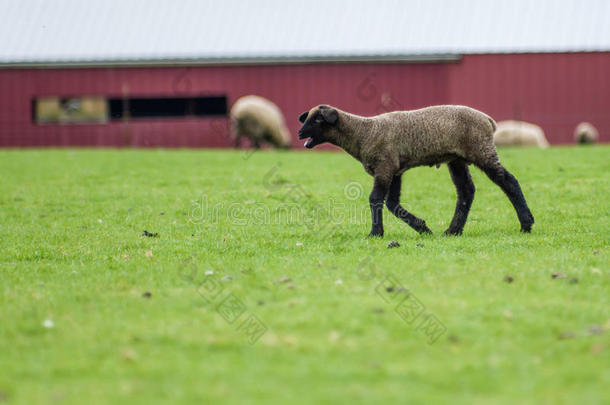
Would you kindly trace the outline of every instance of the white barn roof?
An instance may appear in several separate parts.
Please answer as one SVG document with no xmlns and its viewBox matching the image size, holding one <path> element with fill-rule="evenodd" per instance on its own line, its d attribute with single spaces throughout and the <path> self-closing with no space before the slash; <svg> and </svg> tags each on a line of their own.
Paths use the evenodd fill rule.
<svg viewBox="0 0 610 405">
<path fill-rule="evenodd" d="M 59 63 L 117 63 L 176 62 L 227 63 L 232 61 L 365 59 L 436 59 L 458 54 L 492 53 L 610 51 L 610 0 L 313 0 L 293 2 L 289 0 L 36 0 L 0 0 L 0 64 Z"/>
</svg>

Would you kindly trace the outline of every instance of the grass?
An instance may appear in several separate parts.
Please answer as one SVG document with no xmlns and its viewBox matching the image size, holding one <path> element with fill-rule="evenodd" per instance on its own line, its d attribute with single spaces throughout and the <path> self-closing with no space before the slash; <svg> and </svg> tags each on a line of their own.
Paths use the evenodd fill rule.
<svg viewBox="0 0 610 405">
<path fill-rule="evenodd" d="M 446 169 L 417 168 L 404 174 L 403 201 L 435 231 L 434 236 L 420 236 L 385 211 L 386 239 L 365 239 L 370 227 L 367 196 L 372 182 L 360 165 L 346 154 L 323 152 L 259 152 L 250 156 L 238 151 L 188 151 L 38 150 L 0 151 L 0 402 L 15 404 L 181 403 L 324 404 L 353 403 L 549 404 L 610 403 L 610 273 L 608 243 L 610 236 L 610 146 L 588 148 L 506 149 L 499 152 L 504 164 L 519 179 L 536 220 L 532 235 L 520 234 L 517 218 L 506 196 L 477 169 L 471 169 L 478 190 L 463 237 L 441 237 L 454 211 L 455 193 Z M 399 301 L 424 305 L 424 315 L 408 324 L 394 309 Z M 417 327 L 429 313 L 446 327 L 444 334 Z M 256 318 L 267 328 L 261 337 L 241 323 Z M 391 239 L 400 243 L 398 248 L 386 249 Z M 160 237 L 141 237 L 144 229 Z M 567 276 L 552 279 L 552 272 Z"/>
</svg>

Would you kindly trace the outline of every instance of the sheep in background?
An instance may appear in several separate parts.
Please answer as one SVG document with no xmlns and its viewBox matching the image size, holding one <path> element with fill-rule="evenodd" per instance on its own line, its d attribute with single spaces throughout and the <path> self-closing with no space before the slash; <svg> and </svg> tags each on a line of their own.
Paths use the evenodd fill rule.
<svg viewBox="0 0 610 405">
<path fill-rule="evenodd" d="M 574 139 L 576 143 L 581 144 L 593 144 L 597 142 L 599 135 L 598 130 L 591 124 L 587 122 L 582 122 L 577 125 L 574 131 Z"/>
<path fill-rule="evenodd" d="M 289 148 L 291 145 L 291 136 L 285 125 L 284 117 L 280 109 L 272 102 L 262 97 L 254 95 L 248 95 L 240 98 L 236 101 L 231 109 L 230 114 L 232 133 L 235 140 L 235 147 L 239 147 L 240 143 L 241 137 L 246 137 L 250 139 L 255 148 L 260 148 L 261 143 L 267 143 L 279 148 Z"/>
<path fill-rule="evenodd" d="M 327 105 L 320 105 L 299 115 L 299 120 L 303 125 L 299 132 L 299 139 L 307 139 L 304 146 L 310 149 L 319 144 L 327 142 L 340 147 L 361 162 L 367 173 L 374 177 L 374 186 L 369 198 L 372 220 L 372 228 L 369 236 L 384 236 L 382 213 L 384 203 L 393 214 L 420 233 L 432 233 L 424 221 L 400 206 L 401 176 L 406 170 L 418 166 L 447 163 L 457 192 L 457 201 L 454 216 L 445 234 L 458 235 L 462 233 L 474 196 L 475 190 L 467 165 L 472 163 L 484 171 L 491 180 L 501 187 L 515 208 L 523 232 L 530 232 L 534 221 L 519 184 L 515 177 L 502 166 L 493 143 L 493 135 L 496 125 L 492 118 L 481 112 L 468 107 L 447 105 L 430 107 L 411 111 L 396 111 L 372 117 L 364 117 L 348 113 Z"/>
<path fill-rule="evenodd" d="M 497 128 L 494 134 L 494 144 L 497 146 L 536 146 L 542 148 L 547 148 L 549 144 L 541 127 L 527 122 L 509 120 L 505 121 L 497 122 Z"/>
</svg>

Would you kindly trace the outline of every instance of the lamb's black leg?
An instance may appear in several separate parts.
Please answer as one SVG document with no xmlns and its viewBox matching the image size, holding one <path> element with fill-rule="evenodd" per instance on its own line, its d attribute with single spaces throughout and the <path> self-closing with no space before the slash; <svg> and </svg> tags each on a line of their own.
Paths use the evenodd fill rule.
<svg viewBox="0 0 610 405">
<path fill-rule="evenodd" d="M 384 233 L 383 224 L 383 216 L 382 216 L 384 201 L 386 195 L 388 191 L 388 184 L 380 177 L 375 176 L 374 186 L 369 198 L 372 220 L 372 227 L 369 237 L 376 236 L 382 237 Z"/>
<path fill-rule="evenodd" d="M 463 228 L 467 219 L 474 197 L 475 192 L 475 188 L 466 163 L 462 160 L 458 159 L 448 163 L 449 170 L 452 180 L 455 185 L 457 194 L 457 201 L 454 216 L 448 228 L 445 232 L 446 235 L 458 235 L 462 234 Z"/>
<path fill-rule="evenodd" d="M 528 207 L 520 186 L 516 178 L 501 165 L 499 164 L 492 167 L 483 167 L 481 168 L 493 182 L 500 186 L 511 202 L 517 213 L 521 226 L 521 232 L 530 232 L 531 228 L 534 223 L 534 218 Z"/>
<path fill-rule="evenodd" d="M 424 220 L 417 217 L 410 213 L 400 205 L 401 180 L 401 176 L 394 176 L 390 186 L 386 203 L 389 210 L 397 217 L 406 223 L 419 233 L 433 233 L 427 226 Z"/>
</svg>

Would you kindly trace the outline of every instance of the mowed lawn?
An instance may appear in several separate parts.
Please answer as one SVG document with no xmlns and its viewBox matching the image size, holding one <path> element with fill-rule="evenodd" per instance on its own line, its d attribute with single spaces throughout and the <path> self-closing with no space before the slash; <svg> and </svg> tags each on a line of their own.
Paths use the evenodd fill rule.
<svg viewBox="0 0 610 405">
<path fill-rule="evenodd" d="M 436 234 L 422 237 L 385 211 L 385 239 L 365 239 L 370 227 L 368 200 L 372 180 L 357 162 L 345 153 L 318 151 L 286 152 L 123 150 L 0 150 L 0 404 L 133 404 L 165 403 L 337 404 L 344 403 L 475 404 L 610 404 L 610 146 L 539 150 L 504 149 L 499 152 L 503 163 L 519 180 L 536 221 L 532 234 L 521 234 L 515 212 L 503 192 L 474 167 L 470 167 L 478 191 L 462 237 L 442 237 L 454 212 L 455 192 L 446 167 L 413 169 L 403 176 L 403 205 L 426 221 Z M 401 246 L 387 249 L 389 241 L 397 241 Z"/>
</svg>

